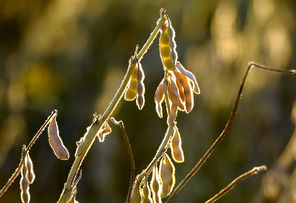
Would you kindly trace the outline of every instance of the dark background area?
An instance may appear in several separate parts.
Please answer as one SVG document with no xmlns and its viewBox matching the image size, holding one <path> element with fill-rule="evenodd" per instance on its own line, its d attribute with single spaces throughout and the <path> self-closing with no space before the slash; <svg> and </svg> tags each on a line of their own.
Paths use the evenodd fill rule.
<svg viewBox="0 0 296 203">
<path fill-rule="evenodd" d="M 20 0 L 16 1 L 0 0 L 0 183 L 2 187 L 18 165 L 23 144 L 28 144 L 31 139 L 53 109 L 58 109 L 59 114 L 57 119 L 61 136 L 71 155 L 70 160 L 64 161 L 57 160 L 49 147 L 46 132 L 41 136 L 30 152 L 35 167 L 36 179 L 30 190 L 32 202 L 56 202 L 61 192 L 74 158 L 76 144 L 91 122 L 93 112 L 103 113 L 118 88 L 127 68 L 127 63 L 137 44 L 141 47 L 153 29 L 159 16 L 159 8 L 166 8 L 176 32 L 177 51 L 182 64 L 196 75 L 202 94 L 195 96 L 195 107 L 189 115 L 182 112 L 178 114 L 178 126 L 182 137 L 185 162 L 181 164 L 176 164 L 176 178 L 177 184 L 186 175 L 222 130 L 227 120 L 236 96 L 240 83 L 249 61 L 253 61 L 273 67 L 287 69 L 296 68 L 296 2 L 291 0 L 280 1 L 272 0 L 219 0 L 185 0 L 158 1 L 80 0 L 65 1 L 61 0 Z M 249 75 L 235 122 L 229 134 L 218 147 L 207 162 L 178 195 L 174 202 L 204 202 L 237 176 L 257 165 L 265 164 L 269 167 L 273 166 L 284 149 L 293 132 L 294 126 L 290 119 L 296 84 L 295 77 L 276 74 L 253 69 Z M 118 127 L 112 125 L 113 132 L 106 139 L 104 143 L 95 142 L 82 166 L 83 176 L 78 185 L 77 201 L 83 202 L 124 202 L 129 182 L 129 162 L 126 149 Z M 163 75 L 162 67 L 158 48 L 158 38 L 141 61 L 145 72 L 146 102 L 143 111 L 138 111 L 134 102 L 121 101 L 115 116 L 118 120 L 123 120 L 133 149 L 138 174 L 142 171 L 153 157 L 166 130 L 166 120 L 158 118 L 154 108 L 154 92 Z M 258 197 L 263 186 L 261 174 L 246 180 L 219 201 L 221 202 L 263 202 Z M 0 200 L 0 202 L 20 202 L 19 177 Z"/>
</svg>

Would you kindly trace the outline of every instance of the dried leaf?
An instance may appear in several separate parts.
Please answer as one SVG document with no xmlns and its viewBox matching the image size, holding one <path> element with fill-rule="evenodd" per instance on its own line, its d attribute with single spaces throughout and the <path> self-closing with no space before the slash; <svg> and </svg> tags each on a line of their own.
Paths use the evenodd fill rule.
<svg viewBox="0 0 296 203">
<path fill-rule="evenodd" d="M 184 162 L 184 154 L 182 148 L 182 143 L 180 134 L 178 129 L 177 126 L 174 130 L 174 133 L 170 147 L 172 156 L 175 162 L 180 163 Z"/>
<path fill-rule="evenodd" d="M 110 134 L 112 131 L 112 130 L 108 123 L 106 122 L 103 127 L 97 134 L 96 136 L 97 136 L 100 142 L 104 142 L 106 135 Z"/>
<path fill-rule="evenodd" d="M 168 196 L 171 193 L 175 183 L 175 168 L 172 162 L 167 154 L 165 153 L 160 163 L 159 175 L 162 182 L 162 188 L 161 197 L 164 198 Z"/>
<path fill-rule="evenodd" d="M 64 145 L 61 138 L 60 139 L 58 127 L 56 120 L 56 116 L 55 118 L 54 116 L 50 123 L 48 129 L 49 143 L 53 151 L 57 158 L 61 159 L 62 160 L 68 160 L 69 158 L 69 153 L 67 149 Z"/>
</svg>

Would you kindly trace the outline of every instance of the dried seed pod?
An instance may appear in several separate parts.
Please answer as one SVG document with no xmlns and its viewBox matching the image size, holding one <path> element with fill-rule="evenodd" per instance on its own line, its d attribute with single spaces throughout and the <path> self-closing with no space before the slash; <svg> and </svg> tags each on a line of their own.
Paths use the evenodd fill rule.
<svg viewBox="0 0 296 203">
<path fill-rule="evenodd" d="M 140 191 L 141 201 L 139 202 L 144 203 L 152 203 L 153 201 L 151 195 L 151 191 L 147 181 L 145 180 L 147 179 L 143 179 L 140 185 Z"/>
<path fill-rule="evenodd" d="M 182 85 L 178 79 L 176 77 L 176 81 L 177 87 L 179 91 L 180 97 L 183 103 L 187 102 L 186 101 L 186 98 L 184 93 L 184 89 Z"/>
<path fill-rule="evenodd" d="M 161 182 L 159 176 L 158 170 L 156 166 L 155 166 L 152 173 L 152 177 L 150 185 L 152 193 L 153 202 L 157 203 L 161 203 L 162 202 L 161 197 L 161 186 L 162 188 Z"/>
<path fill-rule="evenodd" d="M 24 165 L 21 170 L 20 188 L 21 192 L 21 199 L 22 203 L 28 203 L 30 202 L 29 183 L 29 182 L 26 177 L 28 172 L 26 167 Z"/>
<path fill-rule="evenodd" d="M 125 93 L 124 98 L 127 101 L 131 101 L 135 99 L 137 95 L 137 91 L 138 77 L 138 66 L 136 62 L 136 64 L 134 67 L 130 67 L 135 69 L 134 70 L 132 74 L 131 78 L 129 82 L 129 85 Z"/>
<path fill-rule="evenodd" d="M 165 153 L 160 163 L 159 175 L 162 182 L 162 188 L 161 197 L 164 198 L 168 196 L 171 192 L 174 186 L 175 182 L 175 168 L 172 162 L 167 154 Z"/>
<path fill-rule="evenodd" d="M 128 202 L 133 203 L 139 203 L 141 201 L 140 190 L 140 182 L 139 175 L 138 175 L 135 180 L 133 184 L 132 190 L 130 198 L 130 201 Z"/>
<path fill-rule="evenodd" d="M 175 33 L 172 27 L 170 20 L 167 17 L 167 20 L 162 27 L 159 44 L 160 48 L 160 54 L 164 67 L 168 69 L 173 71 L 175 68 L 175 64 L 178 56 L 177 56 L 175 39 Z"/>
<path fill-rule="evenodd" d="M 97 134 L 96 136 L 97 136 L 100 142 L 104 142 L 106 135 L 110 134 L 112 131 L 112 130 L 108 123 L 106 122 L 103 127 Z"/>
<path fill-rule="evenodd" d="M 167 122 L 169 125 L 174 122 L 177 116 L 178 108 L 178 103 L 176 102 L 172 103 L 174 102 L 171 102 L 170 107 L 170 112 L 167 119 Z"/>
<path fill-rule="evenodd" d="M 185 97 L 185 111 L 186 113 L 190 113 L 192 110 L 194 106 L 193 93 L 192 88 L 190 84 L 185 75 L 178 71 L 174 71 L 174 75 L 176 76 L 176 80 L 181 84 L 183 88 L 183 92 Z"/>
<path fill-rule="evenodd" d="M 56 157 L 62 160 L 68 160 L 69 158 L 69 153 L 67 149 L 64 145 L 61 138 L 60 139 L 58 127 L 56 120 L 56 115 L 51 121 L 49 125 L 48 130 L 49 143 Z"/>
<path fill-rule="evenodd" d="M 170 147 L 172 156 L 175 162 L 180 163 L 184 162 L 184 155 L 182 147 L 182 143 L 180 134 L 178 129 L 177 126 L 174 130 L 174 134 L 172 139 Z"/>
<path fill-rule="evenodd" d="M 164 99 L 164 84 L 163 86 L 164 80 L 162 80 L 158 86 L 156 90 L 154 98 L 155 102 L 155 105 L 156 111 L 159 117 L 162 118 L 163 116 L 162 103 Z"/>
<path fill-rule="evenodd" d="M 28 168 L 27 169 L 26 177 L 29 183 L 32 184 L 34 182 L 35 178 L 35 174 L 34 172 L 32 158 L 31 160 L 30 156 L 28 151 L 27 154 L 25 156 L 24 163 L 24 167 Z"/>
<path fill-rule="evenodd" d="M 138 63 L 138 72 L 137 77 L 138 81 L 137 86 L 137 98 L 136 103 L 138 107 L 139 111 L 140 110 L 144 107 L 145 101 L 145 96 L 144 98 L 145 90 L 144 81 L 145 75 L 142 67 L 140 63 Z"/>
<path fill-rule="evenodd" d="M 182 111 L 184 111 L 184 105 L 183 103 L 180 95 L 179 92 L 175 79 L 176 78 L 170 78 L 169 81 L 168 90 L 169 94 L 169 98 L 170 98 L 172 102 L 177 102 L 178 104 L 178 108 Z"/>
<path fill-rule="evenodd" d="M 187 77 L 190 79 L 191 85 L 192 83 L 194 93 L 199 94 L 200 94 L 200 89 L 198 84 L 196 78 L 193 73 L 185 69 L 179 61 L 177 61 L 176 64 L 177 69 Z"/>
</svg>

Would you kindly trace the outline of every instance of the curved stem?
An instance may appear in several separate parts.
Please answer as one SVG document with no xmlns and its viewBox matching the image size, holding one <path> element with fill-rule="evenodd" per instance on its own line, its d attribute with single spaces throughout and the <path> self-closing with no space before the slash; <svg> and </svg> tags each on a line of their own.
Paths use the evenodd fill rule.
<svg viewBox="0 0 296 203">
<path fill-rule="evenodd" d="M 233 180 L 233 181 L 220 191 L 211 198 L 204 203 L 211 203 L 215 202 L 228 192 L 234 188 L 238 183 L 251 176 L 267 170 L 267 167 L 264 165 L 256 167 L 242 174 Z"/>
<path fill-rule="evenodd" d="M 84 159 L 93 143 L 95 139 L 97 133 L 103 125 L 111 116 L 114 110 L 117 106 L 123 95 L 133 72 L 133 68 L 136 62 L 135 60 L 130 60 L 129 66 L 125 76 L 120 86 L 112 100 L 101 118 L 95 120 L 86 134 L 85 134 L 83 143 L 80 144 L 82 148 L 82 152 L 76 156 L 73 164 L 68 175 L 67 181 L 65 185 L 64 189 L 58 201 L 59 203 L 66 202 L 71 199 L 72 193 L 73 188 L 72 187 L 73 182 Z M 163 13 L 161 13 L 161 16 L 157 22 L 157 24 L 144 45 L 135 58 L 139 61 L 143 58 L 144 55 L 147 51 L 156 37 L 165 19 Z"/>
<path fill-rule="evenodd" d="M 246 79 L 251 68 L 254 67 L 261 69 L 262 69 L 275 72 L 289 74 L 296 74 L 296 70 L 283 70 L 271 68 L 252 62 L 250 62 L 243 78 L 237 95 L 235 103 L 229 118 L 223 130 L 215 141 L 206 152 L 203 156 L 186 176 L 177 186 L 174 190 L 169 197 L 166 202 L 171 202 L 171 201 L 185 185 L 196 173 L 206 161 L 214 150 L 214 149 L 223 139 L 227 134 L 229 131 L 234 119 L 240 100 L 242 96 L 242 92 L 245 84 Z"/>
</svg>

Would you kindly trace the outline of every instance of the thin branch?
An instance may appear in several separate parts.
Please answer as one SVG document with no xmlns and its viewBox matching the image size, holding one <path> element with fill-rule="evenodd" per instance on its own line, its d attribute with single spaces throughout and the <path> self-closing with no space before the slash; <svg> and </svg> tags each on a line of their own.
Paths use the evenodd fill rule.
<svg viewBox="0 0 296 203">
<path fill-rule="evenodd" d="M 257 68 L 280 73 L 288 74 L 292 74 L 292 75 L 296 74 L 296 70 L 283 70 L 266 67 L 266 66 L 254 63 L 255 62 L 250 62 L 243 78 L 237 95 L 235 103 L 229 118 L 223 130 L 218 137 L 206 152 L 203 156 L 186 176 L 177 186 L 171 194 L 167 200 L 167 202 L 170 202 L 185 185 L 196 173 L 206 161 L 209 157 L 213 151 L 216 146 L 220 143 L 227 134 L 229 131 L 235 117 L 240 100 L 242 96 L 242 92 L 249 72 L 252 67 L 256 67 Z"/>
<path fill-rule="evenodd" d="M 48 124 L 49 124 L 53 117 L 57 116 L 57 110 L 55 110 L 51 112 L 51 113 L 43 124 L 31 140 L 27 147 L 25 147 L 24 146 L 23 151 L 25 150 L 24 154 L 25 153 L 29 152 L 31 148 L 35 142 L 46 128 Z M 3 187 L 1 188 L 0 193 L 0 199 L 3 195 L 14 181 L 18 176 L 21 170 L 23 165 L 23 161 L 24 157 L 22 156 L 21 155 L 21 159 L 18 166 L 15 170 L 11 177 L 9 179 Z M 22 153 L 23 155 L 23 152 Z"/>
<path fill-rule="evenodd" d="M 268 168 L 264 165 L 258 167 L 256 167 L 244 173 L 236 178 L 228 185 L 211 198 L 204 203 L 212 203 L 216 201 L 222 197 L 224 195 L 231 190 L 240 182 L 247 178 L 260 172 L 266 171 L 267 169 Z"/>
<path fill-rule="evenodd" d="M 113 117 L 110 119 L 116 126 L 117 124 L 120 128 L 124 139 L 125 144 L 127 148 L 129 157 L 130 165 L 131 174 L 130 176 L 130 180 L 128 192 L 126 199 L 126 203 L 128 203 L 129 202 L 132 189 L 133 183 L 135 179 L 135 163 L 133 154 L 132 149 L 130 144 L 129 139 L 127 135 L 123 121 L 116 121 Z"/>
<path fill-rule="evenodd" d="M 120 86 L 112 100 L 109 104 L 102 117 L 98 118 L 93 122 L 92 127 L 88 131 L 84 138 L 84 142 L 79 145 L 82 145 L 81 152 L 78 156 L 76 156 L 73 164 L 68 175 L 67 181 L 66 181 L 64 189 L 62 192 L 58 201 L 58 203 L 63 203 L 68 201 L 71 196 L 72 184 L 84 159 L 93 143 L 95 139 L 97 133 L 106 121 L 111 117 L 113 112 L 116 108 L 124 93 L 129 81 L 133 71 L 134 64 L 136 61 L 131 60 L 130 65 L 129 63 L 128 69 Z M 161 15 L 158 21 L 156 26 L 150 35 L 148 39 L 142 48 L 137 56 L 131 57 L 140 61 L 149 48 L 156 37 L 165 19 L 164 15 L 165 11 L 161 10 Z"/>
</svg>

